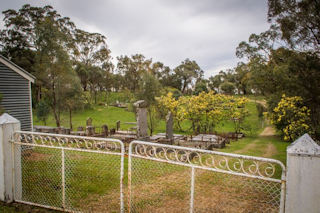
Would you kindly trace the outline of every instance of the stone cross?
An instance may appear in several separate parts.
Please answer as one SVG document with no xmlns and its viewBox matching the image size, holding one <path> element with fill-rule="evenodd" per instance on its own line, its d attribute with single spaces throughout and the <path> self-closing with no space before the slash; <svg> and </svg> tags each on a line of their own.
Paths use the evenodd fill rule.
<svg viewBox="0 0 320 213">
<path fill-rule="evenodd" d="M 93 118 L 89 117 L 86 122 L 86 126 L 92 126 L 92 119 Z"/>
<path fill-rule="evenodd" d="M 173 116 L 171 112 L 169 112 L 166 117 L 166 138 L 172 141 L 173 139 Z"/>
<path fill-rule="evenodd" d="M 137 137 L 140 138 L 144 138 L 148 137 L 148 130 L 147 113 L 147 102 L 143 100 L 140 100 L 136 102 L 135 101 L 134 105 L 136 108 L 136 112 L 137 112 L 136 116 L 137 120 Z"/>
</svg>

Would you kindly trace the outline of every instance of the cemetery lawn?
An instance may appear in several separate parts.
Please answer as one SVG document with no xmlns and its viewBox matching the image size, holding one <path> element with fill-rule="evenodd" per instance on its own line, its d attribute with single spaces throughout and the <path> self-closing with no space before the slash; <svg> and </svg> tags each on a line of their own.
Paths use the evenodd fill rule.
<svg viewBox="0 0 320 213">
<path fill-rule="evenodd" d="M 233 141 L 229 144 L 226 144 L 226 147 L 223 149 L 216 149 L 216 151 L 231 153 L 248 155 L 260 157 L 271 158 L 279 160 L 286 165 L 286 149 L 289 144 L 290 146 L 290 143 L 282 141 L 279 136 L 261 136 L 257 135 L 259 136 L 249 136 L 237 141 Z"/>
<path fill-rule="evenodd" d="M 264 157 L 277 159 L 286 164 L 286 147 L 290 144 L 281 140 L 280 137 L 274 135 L 270 136 L 262 136 L 258 135 L 265 129 L 265 122 L 258 118 L 258 114 L 254 100 L 247 103 L 247 108 L 250 113 L 244 124 L 248 127 L 246 132 L 245 130 L 246 137 L 237 141 L 233 141 L 229 144 L 226 145 L 226 148 L 216 150 L 218 151 Z M 93 120 L 93 125 L 99 127 L 106 123 L 111 128 L 115 128 L 116 121 L 121 120 L 121 130 L 127 130 L 135 125 L 124 124 L 124 122 L 135 122 L 135 114 L 125 109 L 111 106 L 96 105 L 91 109 L 83 110 L 74 112 L 73 115 L 72 122 L 75 130 L 78 126 L 85 126 L 87 117 L 91 117 Z M 217 132 L 233 132 L 233 123 L 230 121 L 225 121 L 215 128 Z M 61 125 L 65 127 L 69 127 L 69 114 L 64 112 L 61 115 Z M 165 120 L 159 120 L 154 133 L 165 132 Z M 52 115 L 49 115 L 47 122 L 47 126 L 56 126 L 55 121 Z M 190 129 L 191 124 L 187 120 L 181 125 L 184 130 Z M 38 120 L 35 115 L 36 113 L 34 110 L 34 125 L 44 125 L 44 123 Z M 175 133 L 186 134 L 191 134 L 191 131 L 182 132 L 175 128 Z"/>
<path fill-rule="evenodd" d="M 109 128 L 116 128 L 116 121 L 121 120 L 121 130 L 127 130 L 134 125 L 124 124 L 124 122 L 135 122 L 135 114 L 125 109 L 111 106 L 107 106 L 95 105 L 90 109 L 82 110 L 74 112 L 72 116 L 72 122 L 74 131 L 79 126 L 85 126 L 87 118 L 91 117 L 93 120 L 93 126 L 101 127 L 102 125 L 107 124 Z M 250 113 L 245 122 L 246 126 L 250 126 L 246 133 L 250 135 L 257 135 L 262 131 L 263 123 L 257 116 L 257 111 L 255 103 L 249 102 L 246 106 Z M 231 121 L 223 122 L 216 127 L 216 132 L 230 132 L 234 131 L 233 123 Z M 182 132 L 175 128 L 175 133 L 186 134 L 191 134 L 191 129 L 190 131 L 191 123 L 188 121 L 184 121 L 181 125 L 184 132 Z M 68 128 L 69 126 L 69 114 L 66 112 L 61 112 L 61 126 Z M 165 132 L 166 125 L 164 120 L 159 120 L 156 125 L 155 133 Z M 50 114 L 45 125 L 55 127 L 56 125 L 54 118 L 52 114 Z M 34 125 L 44 125 L 43 122 L 38 120 L 36 116 L 36 112 L 34 109 L 33 118 Z"/>
</svg>

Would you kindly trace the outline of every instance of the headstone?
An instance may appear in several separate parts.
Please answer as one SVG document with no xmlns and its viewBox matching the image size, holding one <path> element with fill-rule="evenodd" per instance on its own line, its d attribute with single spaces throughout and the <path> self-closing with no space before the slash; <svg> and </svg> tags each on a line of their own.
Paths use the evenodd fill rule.
<svg viewBox="0 0 320 213">
<path fill-rule="evenodd" d="M 173 116 L 171 112 L 169 112 L 166 117 L 166 138 L 170 140 L 173 140 Z"/>
<path fill-rule="evenodd" d="M 143 100 L 140 100 L 136 102 L 135 101 L 134 105 L 136 108 L 137 129 L 137 137 L 140 138 L 144 138 L 148 137 L 148 131 L 147 114 L 147 106 L 148 106 L 147 102 Z"/>
<path fill-rule="evenodd" d="M 116 131 L 119 131 L 120 129 L 120 121 L 119 119 L 116 123 Z"/>
<path fill-rule="evenodd" d="M 87 126 L 86 129 L 86 135 L 89 136 L 93 136 L 95 133 L 95 127 L 91 126 Z"/>
<path fill-rule="evenodd" d="M 106 125 L 104 125 L 101 127 L 102 131 L 102 135 L 105 137 L 107 137 L 109 135 L 108 126 Z"/>
<path fill-rule="evenodd" d="M 84 131 L 84 127 L 83 126 L 79 126 L 77 129 L 77 131 Z"/>
<path fill-rule="evenodd" d="M 65 130 L 65 134 L 70 135 L 71 133 L 71 129 L 70 128 L 66 128 Z"/>
<path fill-rule="evenodd" d="M 92 119 L 93 118 L 89 117 L 86 122 L 86 126 L 92 126 Z"/>
<path fill-rule="evenodd" d="M 56 133 L 59 134 L 66 134 L 66 129 L 63 127 L 57 127 L 56 129 Z"/>
<path fill-rule="evenodd" d="M 111 128 L 113 129 L 110 129 L 110 135 L 114 135 L 116 132 L 115 128 Z"/>
</svg>

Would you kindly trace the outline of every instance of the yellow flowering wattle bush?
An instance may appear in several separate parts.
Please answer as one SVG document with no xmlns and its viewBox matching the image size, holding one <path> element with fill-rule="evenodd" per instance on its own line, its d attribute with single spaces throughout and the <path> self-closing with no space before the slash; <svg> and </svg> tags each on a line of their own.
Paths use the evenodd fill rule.
<svg viewBox="0 0 320 213">
<path fill-rule="evenodd" d="M 223 120 L 232 120 L 234 123 L 235 131 L 238 132 L 241 130 L 241 126 L 245 117 L 248 115 L 248 111 L 245 109 L 245 105 L 249 100 L 245 98 L 237 98 L 230 96 L 218 94 L 214 94 L 212 91 L 207 93 L 202 91 L 199 95 L 187 96 L 182 96 L 177 100 L 174 98 L 172 93 L 169 93 L 165 96 L 160 97 L 158 100 L 161 109 L 165 109 L 167 112 L 170 111 L 173 113 L 175 119 L 178 123 L 179 128 L 181 129 L 180 124 L 183 120 L 190 120 L 192 125 L 192 130 L 196 133 L 204 132 L 202 133 L 212 132 L 217 124 Z"/>
<path fill-rule="evenodd" d="M 278 104 L 273 110 L 272 113 L 268 113 L 268 117 L 270 118 L 272 124 L 274 124 L 278 130 L 280 130 L 285 141 L 293 141 L 305 133 L 312 134 L 312 130 L 310 126 L 311 121 L 310 116 L 310 111 L 307 107 L 303 105 L 303 99 L 298 96 L 291 97 L 287 97 L 283 94 L 282 98 Z"/>
</svg>

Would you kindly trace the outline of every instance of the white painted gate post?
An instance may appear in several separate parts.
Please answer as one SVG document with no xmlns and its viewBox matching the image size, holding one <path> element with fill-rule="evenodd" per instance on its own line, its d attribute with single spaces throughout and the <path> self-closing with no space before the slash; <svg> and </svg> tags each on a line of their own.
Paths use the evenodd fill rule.
<svg viewBox="0 0 320 213">
<path fill-rule="evenodd" d="M 13 173 L 14 164 L 13 159 L 12 145 L 10 142 L 13 136 L 14 132 L 20 130 L 20 121 L 6 113 L 4 113 L 0 118 L 0 200 L 7 202 L 12 202 L 14 195 L 13 190 L 14 186 Z"/>
<path fill-rule="evenodd" d="M 287 148 L 287 184 L 285 210 L 286 213 L 299 213 L 303 212 L 314 213 L 320 213 L 320 146 L 314 142 L 312 138 L 306 133 Z"/>
</svg>

